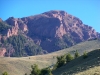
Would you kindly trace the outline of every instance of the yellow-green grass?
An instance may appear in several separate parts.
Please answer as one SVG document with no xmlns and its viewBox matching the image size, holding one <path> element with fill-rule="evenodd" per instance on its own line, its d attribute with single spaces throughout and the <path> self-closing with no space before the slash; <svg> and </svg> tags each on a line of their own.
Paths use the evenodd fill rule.
<svg viewBox="0 0 100 75">
<path fill-rule="evenodd" d="M 47 67 L 51 65 L 52 64 L 54 64 L 53 60 L 54 61 L 56 60 L 52 58 L 54 57 L 49 57 L 45 56 L 47 57 L 43 56 L 45 57 L 39 56 L 33 56 L 31 57 L 27 57 L 17 58 L 5 57 L 1 57 L 0 60 L 0 75 L 1 75 L 1 73 L 6 71 L 10 74 L 8 75 L 25 75 L 23 74 L 28 73 L 29 74 L 31 69 L 31 65 L 36 64 L 40 65 L 39 66 L 39 68 Z"/>
<path fill-rule="evenodd" d="M 69 48 L 65 49 L 55 52 L 49 54 L 41 55 L 34 56 L 24 57 L 18 57 L 20 58 L 16 57 L 0 57 L 0 75 L 3 73 L 1 72 L 7 71 L 9 75 L 25 75 L 23 74 L 27 73 L 29 74 L 31 69 L 31 65 L 36 64 L 38 64 L 39 68 L 42 68 L 50 66 L 56 63 L 56 57 L 62 55 L 63 55 L 69 52 L 73 53 L 76 49 L 77 50 L 80 52 L 81 55 L 84 51 L 88 51 L 88 52 L 93 50 L 98 49 L 100 48 L 100 40 L 91 40 L 93 41 L 89 41 L 83 42 Z"/>
<path fill-rule="evenodd" d="M 100 66 L 96 66 L 96 67 L 88 69 L 88 70 L 81 72 L 80 72 L 75 75 L 100 75 Z"/>
</svg>

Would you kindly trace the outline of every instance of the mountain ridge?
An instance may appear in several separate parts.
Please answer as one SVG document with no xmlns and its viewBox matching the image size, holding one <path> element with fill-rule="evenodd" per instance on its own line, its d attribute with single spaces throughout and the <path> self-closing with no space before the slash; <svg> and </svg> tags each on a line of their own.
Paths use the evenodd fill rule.
<svg viewBox="0 0 100 75">
<path fill-rule="evenodd" d="M 42 49 L 47 51 L 48 52 L 52 52 L 63 49 L 69 47 L 70 47 L 76 44 L 87 40 L 96 38 L 100 38 L 100 33 L 98 33 L 90 26 L 83 24 L 83 22 L 78 18 L 71 15 L 64 11 L 58 10 L 51 10 L 53 11 L 44 12 L 44 13 L 32 16 L 20 18 L 9 17 L 5 22 L 11 26 L 15 26 L 19 28 L 16 28 L 22 32 L 20 33 L 22 33 L 31 38 L 34 42 L 36 44 L 42 47 Z"/>
</svg>

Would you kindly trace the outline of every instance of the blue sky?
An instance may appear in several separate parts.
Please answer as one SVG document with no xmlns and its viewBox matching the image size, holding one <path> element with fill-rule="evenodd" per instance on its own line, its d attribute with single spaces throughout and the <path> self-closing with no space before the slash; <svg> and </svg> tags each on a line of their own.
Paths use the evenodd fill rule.
<svg viewBox="0 0 100 75">
<path fill-rule="evenodd" d="M 8 18 L 12 16 L 16 18 L 18 18 L 34 15 L 39 14 L 47 11 L 54 10 L 63 10 L 70 14 L 79 18 L 83 21 L 83 23 L 93 27 L 97 32 L 100 32 L 100 0 L 0 0 L 0 18 L 3 18 L 1 19 L 6 20 Z"/>
</svg>

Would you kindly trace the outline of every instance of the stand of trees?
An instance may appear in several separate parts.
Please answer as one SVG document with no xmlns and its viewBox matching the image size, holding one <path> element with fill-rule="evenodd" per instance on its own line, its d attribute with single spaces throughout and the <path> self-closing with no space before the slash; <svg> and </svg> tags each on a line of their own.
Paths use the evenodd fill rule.
<svg viewBox="0 0 100 75">
<path fill-rule="evenodd" d="M 77 50 L 76 50 L 74 54 L 74 58 L 70 53 L 57 57 L 57 63 L 54 65 L 53 70 L 54 70 L 61 67 L 69 62 L 74 59 L 78 58 L 80 56 Z M 87 55 L 86 50 L 83 54 L 83 59 L 87 58 L 88 57 L 88 53 Z"/>
<path fill-rule="evenodd" d="M 7 52 L 6 56 L 8 56 L 9 53 L 12 49 L 13 51 L 13 53 L 9 55 L 12 57 L 16 57 L 29 56 L 41 54 L 43 53 L 43 49 L 39 46 L 37 45 L 32 41 L 23 35 L 19 34 L 20 35 L 12 36 L 10 37 L 5 40 L 3 38 L 1 41 L 2 45 L 5 46 L 6 50 L 7 48 Z"/>
<path fill-rule="evenodd" d="M 40 69 L 39 70 L 38 65 L 35 64 L 31 66 L 32 70 L 30 75 L 53 75 L 51 72 L 50 68 L 46 68 Z"/>
<path fill-rule="evenodd" d="M 5 31 L 10 28 L 12 27 L 10 26 L 4 22 L 0 22 L 0 33 L 1 35 L 5 35 Z"/>
</svg>

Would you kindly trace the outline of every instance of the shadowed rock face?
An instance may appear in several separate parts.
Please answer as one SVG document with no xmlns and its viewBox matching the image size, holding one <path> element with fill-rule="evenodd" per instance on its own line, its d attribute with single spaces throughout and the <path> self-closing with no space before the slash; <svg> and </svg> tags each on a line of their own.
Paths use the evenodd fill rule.
<svg viewBox="0 0 100 75">
<path fill-rule="evenodd" d="M 58 50 L 71 46 L 80 42 L 85 41 L 89 39 L 96 38 L 100 37 L 100 34 L 96 32 L 93 28 L 87 25 L 83 24 L 83 23 L 80 19 L 69 14 L 64 11 L 48 11 L 50 12 L 45 12 L 41 14 L 33 16 L 32 16 L 21 18 L 16 19 L 12 17 L 6 20 L 7 23 L 11 25 L 15 25 L 17 24 L 20 29 L 24 31 L 28 31 L 28 34 L 27 35 L 33 39 L 36 44 L 40 45 L 43 49 L 49 51 L 47 52 L 51 52 L 57 50 Z"/>
</svg>

